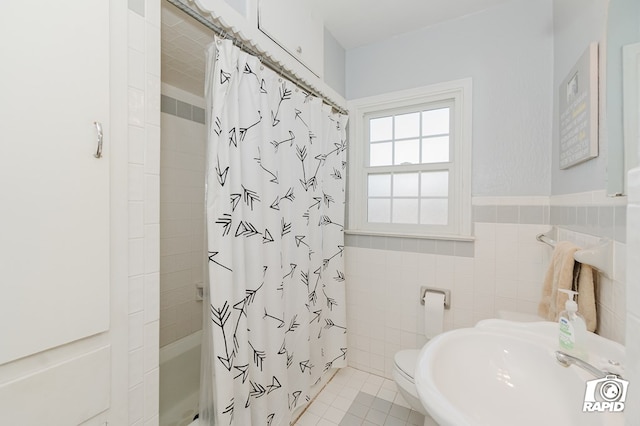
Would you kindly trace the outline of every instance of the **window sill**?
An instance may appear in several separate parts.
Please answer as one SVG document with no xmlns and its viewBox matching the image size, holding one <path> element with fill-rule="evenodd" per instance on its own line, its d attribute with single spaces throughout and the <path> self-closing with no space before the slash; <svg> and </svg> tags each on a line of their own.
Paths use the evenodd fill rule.
<svg viewBox="0 0 640 426">
<path fill-rule="evenodd" d="M 356 230 L 346 229 L 344 234 L 351 235 L 376 236 L 383 237 L 406 238 L 416 239 L 431 240 L 451 241 L 474 242 L 476 237 L 470 236 L 446 235 L 438 235 L 416 234 L 404 233 L 404 234 L 380 231 L 362 230 Z"/>
</svg>

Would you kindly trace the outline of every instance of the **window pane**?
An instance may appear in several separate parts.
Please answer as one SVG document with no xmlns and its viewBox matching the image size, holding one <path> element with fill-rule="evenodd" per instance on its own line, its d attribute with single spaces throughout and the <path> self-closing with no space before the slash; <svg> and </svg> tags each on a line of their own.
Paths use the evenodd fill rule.
<svg viewBox="0 0 640 426">
<path fill-rule="evenodd" d="M 383 117 L 385 118 L 372 119 L 369 121 L 370 125 L 370 129 L 369 140 L 374 141 L 392 140 L 392 117 Z"/>
<path fill-rule="evenodd" d="M 448 225 L 448 199 L 421 199 L 420 224 L 433 225 Z"/>
<path fill-rule="evenodd" d="M 450 150 L 449 145 L 449 136 L 443 136 L 441 137 L 436 137 L 426 138 L 422 140 L 422 163 L 430 163 L 449 162 L 449 154 Z"/>
<path fill-rule="evenodd" d="M 386 143 L 380 143 L 370 144 L 370 160 L 369 162 L 370 166 L 384 166 L 392 164 L 392 142 Z"/>
<path fill-rule="evenodd" d="M 393 223 L 416 224 L 418 223 L 418 199 L 393 199 Z"/>
<path fill-rule="evenodd" d="M 420 147 L 418 138 L 413 140 L 401 141 L 395 143 L 395 152 L 394 163 L 395 165 L 410 164 L 415 164 L 419 163 L 420 159 L 420 153 L 419 151 Z"/>
<path fill-rule="evenodd" d="M 420 113 L 411 113 L 409 114 L 399 115 L 395 117 L 395 139 L 409 138 L 414 137 L 418 137 L 420 133 Z"/>
<path fill-rule="evenodd" d="M 368 197 L 377 196 L 385 196 L 387 197 L 391 196 L 391 174 L 377 174 L 373 175 L 368 175 Z"/>
<path fill-rule="evenodd" d="M 450 134 L 449 118 L 450 110 L 447 106 L 447 108 L 425 111 L 422 114 L 422 135 L 425 136 L 443 134 Z"/>
<path fill-rule="evenodd" d="M 393 193 L 394 197 L 403 196 L 418 197 L 418 190 L 419 186 L 418 183 L 419 173 L 403 173 L 401 174 L 393 174 Z"/>
<path fill-rule="evenodd" d="M 368 199 L 368 222 L 377 223 L 389 223 L 391 218 L 391 199 Z"/>
<path fill-rule="evenodd" d="M 442 172 L 426 172 L 421 174 L 421 196 L 426 197 L 448 197 L 448 179 L 449 171 L 444 171 Z"/>
</svg>

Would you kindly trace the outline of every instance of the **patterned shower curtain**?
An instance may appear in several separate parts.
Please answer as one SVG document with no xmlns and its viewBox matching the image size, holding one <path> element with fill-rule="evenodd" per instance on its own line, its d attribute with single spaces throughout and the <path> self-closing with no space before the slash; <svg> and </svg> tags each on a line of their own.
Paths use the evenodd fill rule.
<svg viewBox="0 0 640 426">
<path fill-rule="evenodd" d="M 346 324 L 343 256 L 346 135 L 347 116 L 334 113 L 319 99 L 307 94 L 272 71 L 262 67 L 258 58 L 245 53 L 228 40 L 217 39 L 208 47 L 206 85 L 208 139 L 206 192 L 209 284 L 205 343 L 209 352 L 203 364 L 212 387 L 202 394 L 211 399 L 201 404 L 201 419 L 207 424 L 228 425 L 288 425 L 292 420 L 292 412 L 310 399 L 309 390 L 329 369 L 346 365 Z"/>
</svg>

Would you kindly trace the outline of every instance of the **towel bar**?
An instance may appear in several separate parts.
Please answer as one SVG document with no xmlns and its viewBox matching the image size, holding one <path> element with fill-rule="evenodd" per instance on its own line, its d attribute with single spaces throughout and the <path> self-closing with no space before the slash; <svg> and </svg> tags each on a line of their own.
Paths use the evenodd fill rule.
<svg viewBox="0 0 640 426">
<path fill-rule="evenodd" d="M 612 279 L 613 251 L 613 245 L 611 241 L 607 239 L 601 239 L 597 245 L 586 249 L 578 250 L 574 255 L 574 259 L 580 263 L 589 265 L 595 268 L 608 277 Z"/>
<path fill-rule="evenodd" d="M 612 279 L 613 251 L 613 245 L 611 241 L 607 239 L 601 239 L 598 244 L 588 248 L 579 250 L 575 252 L 574 257 L 575 261 L 591 266 L 595 268 L 606 276 Z M 546 233 L 541 233 L 536 236 L 536 240 L 537 240 L 555 249 L 556 241 L 548 235 L 551 234 L 557 235 L 557 230 L 555 227 Z"/>
<path fill-rule="evenodd" d="M 543 233 L 536 235 L 536 238 L 538 241 L 548 245 L 553 248 L 555 248 L 556 242 L 556 241 L 551 238 Z"/>
</svg>

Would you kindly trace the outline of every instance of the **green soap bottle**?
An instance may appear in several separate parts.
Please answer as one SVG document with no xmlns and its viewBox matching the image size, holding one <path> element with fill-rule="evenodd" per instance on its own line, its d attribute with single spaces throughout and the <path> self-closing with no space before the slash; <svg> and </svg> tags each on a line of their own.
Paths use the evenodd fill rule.
<svg viewBox="0 0 640 426">
<path fill-rule="evenodd" d="M 566 293 L 570 297 L 565 304 L 565 310 L 560 313 L 559 318 L 559 342 L 560 350 L 586 361 L 587 359 L 587 353 L 585 348 L 587 333 L 586 324 L 582 316 L 578 312 L 578 305 L 573 299 L 578 293 L 574 291 L 561 289 L 559 291 Z"/>
</svg>

